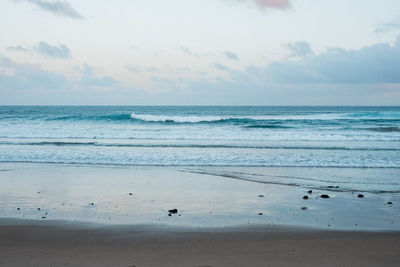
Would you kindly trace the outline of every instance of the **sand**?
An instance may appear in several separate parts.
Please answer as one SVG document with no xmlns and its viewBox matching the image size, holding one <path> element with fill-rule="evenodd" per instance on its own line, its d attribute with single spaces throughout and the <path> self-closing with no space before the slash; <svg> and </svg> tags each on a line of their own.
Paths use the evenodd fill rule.
<svg viewBox="0 0 400 267">
<path fill-rule="evenodd" d="M 145 166 L 141 167 L 66 165 L 54 164 L 1 163 L 0 169 L 0 266 L 200 266 L 400 266 L 400 219 L 398 206 L 400 194 L 393 192 L 375 193 L 371 191 L 360 191 L 365 198 L 358 198 L 352 191 L 327 188 L 332 184 L 325 184 L 320 187 L 304 185 L 299 186 L 276 184 L 273 177 L 325 177 L 328 181 L 340 177 L 375 177 L 379 174 L 397 175 L 397 170 L 352 169 L 296 168 L 215 168 L 163 167 Z M 251 181 L 247 177 L 272 178 L 265 183 Z M 168 210 L 178 208 L 178 213 L 168 217 Z M 320 198 L 320 194 L 329 194 L 329 199 Z"/>
<path fill-rule="evenodd" d="M 0 266 L 193 266 L 400 266 L 400 232 L 351 232 L 310 229 L 276 227 L 272 228 L 264 227 L 198 228 L 178 228 L 155 226 L 107 226 L 71 224 L 64 224 L 57 222 L 21 221 L 6 220 L 2 219 L 0 229 Z"/>
</svg>

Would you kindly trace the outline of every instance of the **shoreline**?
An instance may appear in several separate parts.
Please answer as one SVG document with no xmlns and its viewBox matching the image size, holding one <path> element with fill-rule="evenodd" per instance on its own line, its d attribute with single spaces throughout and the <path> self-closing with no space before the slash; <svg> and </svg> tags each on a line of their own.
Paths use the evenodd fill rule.
<svg viewBox="0 0 400 267">
<path fill-rule="evenodd" d="M 363 231 L 343 231 L 288 227 L 272 227 L 274 228 L 252 226 L 196 228 L 169 226 L 150 226 L 142 225 L 116 226 L 65 222 L 0 219 L 0 266 L 26 266 L 27 262 L 31 266 L 208 266 L 374 266 L 396 266 L 400 260 L 400 231 L 381 232 Z"/>
<path fill-rule="evenodd" d="M 371 179 L 378 175 L 392 180 L 396 179 L 397 171 L 369 169 L 337 169 L 332 173 L 332 169 L 314 168 L 257 168 L 235 167 L 186 167 L 100 166 L 26 163 L 0 163 L 0 194 L 0 218 L 37 219 L 41 221 L 53 220 L 85 222 L 112 225 L 144 225 L 163 224 L 182 227 L 228 227 L 240 225 L 266 225 L 344 230 L 399 230 L 400 218 L 397 211 L 400 200 L 400 194 L 387 191 L 393 187 L 384 183 L 380 184 L 350 184 L 346 181 L 351 177 L 359 181 L 367 178 Z M 171 209 L 177 209 L 176 214 L 168 214 Z M 362 198 L 358 197 L 359 192 L 363 194 Z M 329 195 L 328 199 L 320 196 Z"/>
</svg>

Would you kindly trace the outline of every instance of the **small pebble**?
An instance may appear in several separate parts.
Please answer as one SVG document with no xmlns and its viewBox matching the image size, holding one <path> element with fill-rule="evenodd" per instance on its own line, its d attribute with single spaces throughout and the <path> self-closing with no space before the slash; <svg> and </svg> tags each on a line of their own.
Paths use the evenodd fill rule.
<svg viewBox="0 0 400 267">
<path fill-rule="evenodd" d="M 390 201 L 385 204 L 391 205 L 394 204 Z"/>
<path fill-rule="evenodd" d="M 91 205 L 94 205 L 94 203 L 91 203 Z"/>
<path fill-rule="evenodd" d="M 262 215 L 264 214 L 260 212 L 259 214 L 258 212 L 258 215 Z"/>
<path fill-rule="evenodd" d="M 307 210 L 309 208 L 305 207 L 301 207 L 301 210 Z"/>
<path fill-rule="evenodd" d="M 357 197 L 359 198 L 363 198 L 365 196 L 362 194 L 358 194 Z"/>
<path fill-rule="evenodd" d="M 129 193 L 129 195 L 133 195 L 133 193 Z"/>
<path fill-rule="evenodd" d="M 309 194 L 313 194 L 311 193 L 314 191 L 310 190 L 308 192 Z"/>
<path fill-rule="evenodd" d="M 310 198 L 307 196 L 303 196 L 304 201 L 305 200 L 308 200 Z"/>
<path fill-rule="evenodd" d="M 178 210 L 176 209 L 172 209 L 167 211 L 171 214 L 177 214 L 178 212 Z"/>
<path fill-rule="evenodd" d="M 258 197 L 264 197 L 264 195 L 258 195 Z"/>
<path fill-rule="evenodd" d="M 17 210 L 20 210 L 20 208 L 17 208 Z"/>
<path fill-rule="evenodd" d="M 330 198 L 329 195 L 325 194 L 323 194 L 319 197 L 326 199 Z"/>
</svg>

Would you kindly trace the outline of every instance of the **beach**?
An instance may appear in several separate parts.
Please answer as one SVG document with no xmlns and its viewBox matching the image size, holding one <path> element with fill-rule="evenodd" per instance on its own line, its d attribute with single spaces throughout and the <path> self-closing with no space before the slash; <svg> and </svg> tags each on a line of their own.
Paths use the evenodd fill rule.
<svg viewBox="0 0 400 267">
<path fill-rule="evenodd" d="M 133 267 L 145 266 L 242 267 L 262 266 L 339 267 L 400 266 L 400 0 L 379 1 L 221 0 L 196 1 L 6 0 L 0 2 L 0 106 L 0 267 L 118 266 Z"/>
<path fill-rule="evenodd" d="M 272 229 L 260 227 L 212 228 L 202 230 L 190 228 L 171 228 L 140 226 L 112 227 L 64 224 L 59 222 L 40 223 L 36 221 L 17 221 L 1 220 L 0 233 L 0 266 L 171 266 L 361 266 L 398 266 L 400 259 L 400 232 L 347 232 L 289 228 L 280 228 Z"/>
<path fill-rule="evenodd" d="M 400 221 L 397 204 L 400 200 L 397 193 L 363 192 L 364 197 L 360 198 L 352 192 L 329 188 L 310 189 L 290 184 L 264 183 L 238 178 L 246 177 L 245 172 L 250 170 L 259 177 L 262 173 L 275 173 L 282 170 L 271 168 L 230 168 L 167 167 L 145 166 L 140 167 L 23 163 L 0 163 L 0 182 L 1 209 L 0 232 L 0 266 L 24 266 L 28 261 L 31 266 L 267 266 L 397 266 L 400 259 Z M 319 174 L 325 170 L 303 170 L 311 174 L 315 171 Z M 361 175 L 365 175 L 369 171 L 360 169 Z M 330 195 L 328 200 L 320 197 L 324 194 Z M 228 176 L 228 172 L 237 174 L 233 177 Z M 299 168 L 292 172 L 300 173 Z M 177 209 L 176 215 L 171 209 Z"/>
</svg>

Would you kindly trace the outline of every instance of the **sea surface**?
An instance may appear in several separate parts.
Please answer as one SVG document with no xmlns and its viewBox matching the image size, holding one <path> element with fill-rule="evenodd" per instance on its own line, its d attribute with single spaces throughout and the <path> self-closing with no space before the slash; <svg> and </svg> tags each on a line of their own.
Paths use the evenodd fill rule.
<svg viewBox="0 0 400 267">
<path fill-rule="evenodd" d="M 282 167 L 315 167 L 400 168 L 400 107 L 257 107 L 199 106 L 0 106 L 0 162 L 29 162 L 85 164 L 181 166 L 253 166 Z"/>
</svg>

